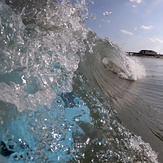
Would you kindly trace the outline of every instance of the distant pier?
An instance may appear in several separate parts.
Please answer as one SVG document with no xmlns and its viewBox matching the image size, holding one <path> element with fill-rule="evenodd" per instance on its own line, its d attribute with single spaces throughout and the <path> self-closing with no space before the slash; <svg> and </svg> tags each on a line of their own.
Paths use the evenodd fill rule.
<svg viewBox="0 0 163 163">
<path fill-rule="evenodd" d="M 156 52 L 152 50 L 141 50 L 138 52 L 126 52 L 128 56 L 132 56 L 145 57 L 143 56 L 150 57 L 154 57 L 158 58 L 163 57 L 163 54 L 159 54 Z"/>
</svg>

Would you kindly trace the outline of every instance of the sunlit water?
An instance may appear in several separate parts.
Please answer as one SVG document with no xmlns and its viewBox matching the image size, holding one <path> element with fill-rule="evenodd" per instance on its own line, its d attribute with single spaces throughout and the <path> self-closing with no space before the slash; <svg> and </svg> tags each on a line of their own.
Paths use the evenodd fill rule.
<svg viewBox="0 0 163 163">
<path fill-rule="evenodd" d="M 150 95 L 152 89 L 146 88 L 147 84 L 144 84 L 147 79 L 150 88 L 155 82 L 155 90 L 154 95 L 163 94 L 157 91 L 158 87 L 157 82 L 161 84 L 161 78 L 155 79 L 149 68 L 145 69 L 143 65 L 135 58 L 129 58 L 113 44 L 108 39 L 100 39 L 95 34 L 85 27 L 83 22 L 88 16 L 88 11 L 86 6 L 91 3 L 83 0 L 73 1 L 73 5 L 70 1 L 43 1 L 39 0 L 33 1 L 7 1 L 0 0 L 0 63 L 0 161 L 3 163 L 27 163 L 86 162 L 101 162 L 143 162 L 154 163 L 158 162 L 157 158 L 157 154 L 151 147 L 147 140 L 141 138 L 140 135 L 144 136 L 132 126 L 128 125 L 125 120 L 123 125 L 123 115 L 132 120 L 127 123 L 133 122 L 141 128 L 141 124 L 136 124 L 134 119 L 129 113 L 140 107 L 137 104 L 143 103 L 140 108 L 147 105 L 149 100 L 153 106 L 161 111 L 161 101 L 153 99 Z M 157 118 L 160 128 L 157 130 L 151 128 L 153 135 L 158 138 L 161 134 L 161 119 Z M 152 116 L 151 108 L 145 107 L 148 111 L 148 115 L 141 111 L 139 113 L 145 117 Z M 135 101 L 143 93 L 144 98 Z M 140 114 L 133 113 L 137 120 Z M 151 122 L 155 120 L 153 115 Z M 162 65 L 158 63 L 158 67 Z M 118 114 L 114 111 L 117 110 Z"/>
</svg>

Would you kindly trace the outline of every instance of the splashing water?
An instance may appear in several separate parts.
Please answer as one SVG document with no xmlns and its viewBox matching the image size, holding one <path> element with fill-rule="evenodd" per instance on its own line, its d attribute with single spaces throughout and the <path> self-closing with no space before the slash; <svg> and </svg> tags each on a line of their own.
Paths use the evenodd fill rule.
<svg viewBox="0 0 163 163">
<path fill-rule="evenodd" d="M 84 162 L 148 162 L 150 163 L 157 162 L 157 155 L 151 148 L 149 144 L 143 142 L 139 136 L 136 136 L 123 127 L 109 101 L 96 88 L 92 88 L 91 81 L 87 78 L 87 74 L 95 74 L 97 67 L 101 67 L 110 63 L 110 70 L 118 74 L 122 73 L 128 77 L 134 78 L 134 69 L 132 70 L 129 62 L 133 62 L 122 57 L 120 52 L 108 41 L 100 39 L 94 34 L 86 28 L 83 22 L 88 13 L 85 0 L 77 0 L 72 3 L 68 0 L 55 1 L 51 0 L 43 1 L 39 0 L 33 1 L 0 1 L 0 27 L 1 31 L 0 52 L 0 131 L 0 162 L 25 163 Z M 87 69 L 82 68 L 81 64 L 85 64 Z M 92 62 L 97 66 L 92 66 Z M 139 77 L 135 76 L 135 80 Z"/>
<path fill-rule="evenodd" d="M 16 14 L 7 6 L 1 2 L 1 34 L 2 38 L 1 45 L 1 70 L 1 74 L 10 73 L 14 71 L 20 71 L 22 75 L 21 80 L 17 85 L 11 81 L 9 85 L 1 84 L 4 89 L 1 89 L 1 95 L 0 99 L 5 101 L 14 103 L 20 111 L 21 110 L 35 108 L 40 101 L 45 105 L 49 105 L 56 93 L 57 92 L 68 92 L 72 90 L 72 86 L 71 85 L 74 71 L 78 68 L 78 64 L 80 59 L 79 56 L 84 54 L 85 46 L 83 42 L 88 32 L 81 21 L 80 15 L 83 9 L 84 1 L 73 5 L 67 1 L 63 1 L 60 3 L 53 3 L 53 1 L 47 1 L 47 5 L 40 9 L 35 16 L 35 24 L 30 23 L 25 26 L 22 22 L 22 17 Z M 40 92 L 44 92 L 44 97 L 40 97 L 42 96 Z"/>
</svg>

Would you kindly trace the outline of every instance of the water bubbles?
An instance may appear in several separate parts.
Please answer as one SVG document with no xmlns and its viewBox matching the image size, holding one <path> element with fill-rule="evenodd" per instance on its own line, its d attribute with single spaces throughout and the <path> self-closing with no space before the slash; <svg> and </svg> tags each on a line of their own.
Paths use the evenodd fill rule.
<svg viewBox="0 0 163 163">
<path fill-rule="evenodd" d="M 17 144 L 15 141 L 11 140 L 9 140 L 6 144 L 6 146 L 9 150 L 14 151 L 16 150 Z"/>
<path fill-rule="evenodd" d="M 23 7 L 22 14 L 24 19 L 28 19 L 26 18 L 31 19 L 36 15 L 37 12 L 37 9 L 32 7 L 33 6 L 28 6 L 24 8 Z"/>
<path fill-rule="evenodd" d="M 59 104 L 57 105 L 62 105 L 62 100 L 58 98 L 57 97 L 56 102 Z"/>
<path fill-rule="evenodd" d="M 106 12 L 103 12 L 104 17 L 105 16 L 108 16 L 112 14 L 112 12 L 105 11 Z"/>
<path fill-rule="evenodd" d="M 30 118 L 34 115 L 30 113 L 28 115 Z"/>
<path fill-rule="evenodd" d="M 3 48 L 5 60 L 2 64 L 2 73 L 13 70 L 18 67 L 22 67 L 23 74 L 21 78 L 23 85 L 19 91 L 17 90 L 18 95 L 15 100 L 9 101 L 16 105 L 19 110 L 29 109 L 34 108 L 39 103 L 46 105 L 47 101 L 39 98 L 42 90 L 44 90 L 49 102 L 53 100 L 48 98 L 54 95 L 56 92 L 61 93 L 72 91 L 72 80 L 74 72 L 78 67 L 80 59 L 80 52 L 84 52 L 85 46 L 84 41 L 87 36 L 87 30 L 81 20 L 82 19 L 80 11 L 85 10 L 85 3 L 81 2 L 77 2 L 73 5 L 65 1 L 60 3 L 49 1 L 47 3 L 42 3 L 37 6 L 37 2 L 31 3 L 31 5 L 26 5 L 29 3 L 23 1 L 20 8 L 17 8 L 17 2 L 13 5 L 9 4 L 14 11 L 22 12 L 22 18 L 17 15 L 10 9 L 6 5 L 2 3 L 1 14 L 1 25 L 2 23 L 1 33 L 3 37 L 3 41 L 5 45 L 1 46 Z M 28 87 L 30 78 L 37 78 L 39 85 L 40 85 L 36 93 L 34 90 L 33 101 L 29 95 L 28 97 L 29 92 L 24 92 L 24 88 Z M 3 97 L 0 96 L 0 99 L 8 102 L 10 94 Z M 19 100 L 21 95 L 28 96 L 27 100 Z M 51 68 L 54 63 L 59 63 L 61 66 Z M 8 87 L 5 89 L 10 89 L 11 95 L 13 97 L 14 92 L 12 92 L 13 88 Z M 31 105 L 26 104 L 31 100 Z M 38 12 L 38 6 L 42 6 Z M 5 14 L 4 10 L 8 11 Z M 9 43 L 12 46 L 8 46 Z"/>
<path fill-rule="evenodd" d="M 5 139 L 6 146 L 14 152 L 9 158 L 12 160 L 18 161 L 20 160 L 24 161 L 26 160 L 36 162 L 42 160 L 42 162 L 51 160 L 55 160 L 59 157 L 60 161 L 67 160 L 75 157 L 75 153 L 82 151 L 85 146 L 85 141 L 80 143 L 80 135 L 78 140 L 74 137 L 71 136 L 77 132 L 79 135 L 83 132 L 78 125 L 78 124 L 86 119 L 90 120 L 89 119 L 88 109 L 85 104 L 81 111 L 76 105 L 71 104 L 71 108 L 66 104 L 64 102 L 66 96 L 57 96 L 55 100 L 51 109 L 47 111 L 46 107 L 41 106 L 36 109 L 38 110 L 30 111 L 23 112 L 16 116 L 20 117 L 14 120 L 12 126 L 12 132 L 15 126 L 18 132 L 14 132 L 14 134 L 10 134 L 10 130 L 6 130 L 6 134 Z M 80 98 L 73 94 L 66 100 L 71 100 L 76 99 L 81 100 Z M 74 149 L 74 139 L 75 139 L 78 144 L 79 151 Z M 60 112 L 60 107 L 64 108 L 64 113 Z M 84 153 L 83 152 L 79 158 L 84 157 Z M 52 111 L 55 114 L 51 114 Z M 88 114 L 82 114 L 83 112 Z"/>
<path fill-rule="evenodd" d="M 74 117 L 74 121 L 79 122 L 80 120 L 80 118 L 78 117 Z"/>
</svg>

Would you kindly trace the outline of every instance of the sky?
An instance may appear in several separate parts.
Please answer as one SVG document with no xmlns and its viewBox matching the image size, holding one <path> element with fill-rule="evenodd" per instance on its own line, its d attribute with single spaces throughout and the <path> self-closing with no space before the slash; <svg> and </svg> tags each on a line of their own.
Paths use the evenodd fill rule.
<svg viewBox="0 0 163 163">
<path fill-rule="evenodd" d="M 104 38 L 106 37 L 114 43 L 118 45 L 123 51 L 137 52 L 141 50 L 146 49 L 154 50 L 158 53 L 163 54 L 163 0 L 94 0 L 94 4 L 89 6 L 89 19 L 86 23 L 88 27 L 92 29 L 99 37 Z"/>
</svg>

